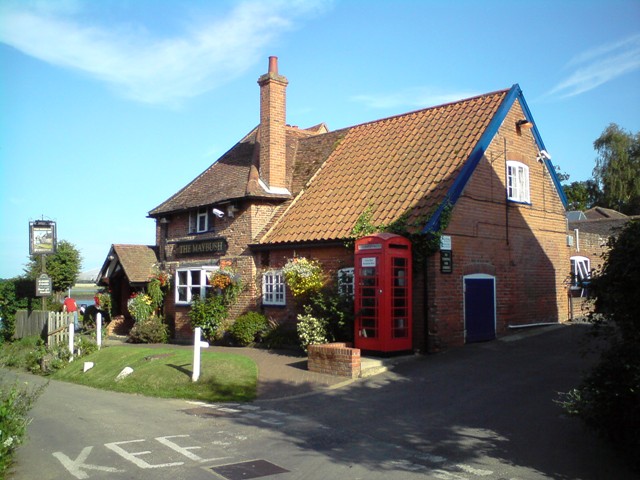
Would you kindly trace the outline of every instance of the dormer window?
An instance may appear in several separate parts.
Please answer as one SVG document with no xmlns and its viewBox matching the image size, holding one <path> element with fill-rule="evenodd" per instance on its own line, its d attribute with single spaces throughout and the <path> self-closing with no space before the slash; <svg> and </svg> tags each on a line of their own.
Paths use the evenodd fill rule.
<svg viewBox="0 0 640 480">
<path fill-rule="evenodd" d="M 529 167 L 521 162 L 513 161 L 507 161 L 507 199 L 511 201 L 522 203 L 530 203 L 529 176 Z"/>
</svg>

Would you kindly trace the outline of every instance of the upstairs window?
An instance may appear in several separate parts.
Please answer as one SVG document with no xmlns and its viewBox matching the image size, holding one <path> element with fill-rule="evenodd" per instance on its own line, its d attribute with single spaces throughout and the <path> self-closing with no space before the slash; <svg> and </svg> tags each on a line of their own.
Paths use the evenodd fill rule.
<svg viewBox="0 0 640 480">
<path fill-rule="evenodd" d="M 590 259 L 586 257 L 580 256 L 574 256 L 570 258 L 571 262 L 571 266 L 572 286 L 582 286 L 589 282 L 591 274 Z"/>
<path fill-rule="evenodd" d="M 350 297 L 354 297 L 354 268 L 343 268 L 338 271 L 338 288 L 339 294 L 345 296 Z"/>
<path fill-rule="evenodd" d="M 210 274 L 218 268 L 214 267 L 200 267 L 202 268 L 180 269 L 176 270 L 175 283 L 175 294 L 176 304 L 186 305 L 191 304 L 196 295 L 204 299 L 211 291 L 211 285 L 209 279 Z"/>
<path fill-rule="evenodd" d="M 281 270 L 272 270 L 263 274 L 262 279 L 262 301 L 263 305 L 274 305 L 281 306 L 286 305 L 285 288 L 284 276 Z"/>
<path fill-rule="evenodd" d="M 507 161 L 507 198 L 511 201 L 523 203 L 530 203 L 529 174 L 529 167 L 521 162 L 513 161 Z"/>
<path fill-rule="evenodd" d="M 210 209 L 206 207 L 200 207 L 196 210 L 192 210 L 190 213 L 189 224 L 189 233 L 203 233 L 213 229 L 213 220 L 211 217 Z"/>
</svg>

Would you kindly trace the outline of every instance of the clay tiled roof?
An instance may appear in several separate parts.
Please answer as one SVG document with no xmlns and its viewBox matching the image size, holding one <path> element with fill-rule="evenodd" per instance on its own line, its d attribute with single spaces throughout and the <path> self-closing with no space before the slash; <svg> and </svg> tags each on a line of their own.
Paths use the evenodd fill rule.
<svg viewBox="0 0 640 480">
<path fill-rule="evenodd" d="M 607 219 L 627 219 L 628 217 L 624 214 L 615 210 L 602 207 L 595 207 L 584 211 L 585 216 L 588 220 Z"/>
<path fill-rule="evenodd" d="M 153 266 L 158 262 L 155 247 L 143 245 L 126 245 L 118 244 L 113 246 L 115 252 L 124 270 L 126 275 L 131 283 L 144 282 L 148 281 L 149 277 L 153 272 Z"/>
<path fill-rule="evenodd" d="M 158 261 L 156 250 L 155 246 L 139 245 L 114 244 L 111 248 L 106 260 L 98 276 L 98 284 L 105 284 L 104 279 L 122 271 L 131 284 L 142 283 L 146 283 L 154 272 L 154 267 Z"/>
<path fill-rule="evenodd" d="M 333 147 L 325 161 L 302 192 L 291 202 L 286 211 L 274 224 L 262 239 L 262 244 L 338 240 L 349 238 L 359 216 L 370 207 L 374 224 L 388 224 L 409 212 L 409 221 L 432 212 L 440 205 L 509 92 L 505 90 L 457 102 L 363 124 L 316 137 L 305 142 L 322 142 L 325 135 L 331 135 Z"/>
<path fill-rule="evenodd" d="M 287 199 L 290 195 L 275 194 L 266 192 L 260 185 L 258 181 L 258 149 L 256 142 L 258 126 L 248 134 L 201 174 L 186 186 L 160 205 L 149 212 L 149 216 L 154 217 L 173 212 L 186 210 L 202 206 L 212 205 L 220 202 L 244 198 L 264 198 Z M 299 141 L 314 135 L 327 132 L 323 123 L 307 129 L 299 129 L 295 127 L 287 127 L 287 161 L 290 165 L 294 165 Z M 298 193 L 294 188 L 292 194 Z M 298 180 L 299 185 L 303 180 Z"/>
</svg>

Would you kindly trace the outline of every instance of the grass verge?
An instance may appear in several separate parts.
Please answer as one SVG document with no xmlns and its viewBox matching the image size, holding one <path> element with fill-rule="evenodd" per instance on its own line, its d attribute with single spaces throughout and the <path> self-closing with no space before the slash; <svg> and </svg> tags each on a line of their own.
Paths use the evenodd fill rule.
<svg viewBox="0 0 640 480">
<path fill-rule="evenodd" d="M 201 374 L 198 382 L 191 382 L 192 373 L 193 351 L 189 349 L 181 349 L 168 347 L 152 348 L 125 346 L 111 346 L 75 361 L 63 369 L 54 373 L 51 378 L 107 390 L 166 398 L 194 399 L 211 402 L 218 401 L 250 401 L 256 399 L 257 377 L 257 366 L 251 359 L 238 355 L 203 351 L 201 355 Z M 127 377 L 116 382 L 115 378 L 126 367 L 131 367 L 134 372 Z M 94 367 L 83 373 L 84 362 L 94 362 Z"/>
</svg>

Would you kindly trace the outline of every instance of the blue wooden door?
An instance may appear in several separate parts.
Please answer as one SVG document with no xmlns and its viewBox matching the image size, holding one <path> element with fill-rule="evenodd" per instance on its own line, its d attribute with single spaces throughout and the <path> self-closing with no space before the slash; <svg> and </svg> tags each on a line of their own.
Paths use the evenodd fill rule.
<svg viewBox="0 0 640 480">
<path fill-rule="evenodd" d="M 467 343 L 486 341 L 495 339 L 495 278 L 488 276 L 473 275 L 464 278 L 464 299 L 465 327 L 466 333 L 465 338 Z"/>
</svg>

